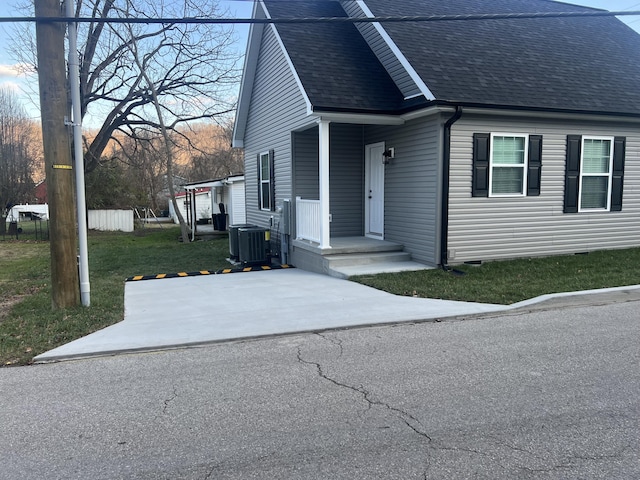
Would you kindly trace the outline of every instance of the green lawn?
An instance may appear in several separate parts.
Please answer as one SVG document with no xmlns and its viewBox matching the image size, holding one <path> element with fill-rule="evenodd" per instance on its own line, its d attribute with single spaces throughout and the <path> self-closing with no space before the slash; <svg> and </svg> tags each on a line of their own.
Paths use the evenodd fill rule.
<svg viewBox="0 0 640 480">
<path fill-rule="evenodd" d="M 455 266 L 455 272 L 446 272 L 441 269 L 413 272 L 352 277 L 351 280 L 399 295 L 501 304 L 510 304 L 544 294 L 575 291 L 640 284 L 640 248 L 633 249 L 593 252 L 586 254 L 515 260 L 488 262 L 478 266 L 465 265 Z"/>
<path fill-rule="evenodd" d="M 176 241 L 180 233 L 178 228 L 166 227 L 162 229 L 144 230 L 129 234 L 90 232 L 88 240 L 91 289 L 91 304 L 89 308 L 80 307 L 57 311 L 52 310 L 50 294 L 50 263 L 49 246 L 48 242 L 22 241 L 0 241 L 0 365 L 28 364 L 34 356 L 124 319 L 124 280 L 131 276 L 185 271 L 216 270 L 228 267 L 228 242 L 227 238 L 183 244 Z"/>
<path fill-rule="evenodd" d="M 27 365 L 34 356 L 112 324 L 123 319 L 124 280 L 131 276 L 219 269 L 227 268 L 228 242 L 226 238 L 183 244 L 178 241 L 179 229 L 175 227 L 141 230 L 131 234 L 89 232 L 89 249 L 91 290 L 91 306 L 55 311 L 51 309 L 49 243 L 39 241 L 0 240 L 0 365 Z M 354 277 L 350 280 L 400 295 L 492 303 L 507 304 L 549 293 L 640 284 L 640 248 L 566 256 L 485 263 L 481 266 L 456 266 L 457 274 L 436 269 L 424 271 Z"/>
</svg>

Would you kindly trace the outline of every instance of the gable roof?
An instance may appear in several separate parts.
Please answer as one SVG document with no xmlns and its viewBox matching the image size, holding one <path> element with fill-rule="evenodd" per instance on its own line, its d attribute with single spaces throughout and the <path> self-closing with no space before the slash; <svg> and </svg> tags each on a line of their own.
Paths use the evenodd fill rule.
<svg viewBox="0 0 640 480">
<path fill-rule="evenodd" d="M 614 17 L 565 17 L 551 18 L 507 19 L 388 23 L 377 24 L 377 38 L 368 36 L 366 41 L 358 27 L 350 23 L 299 24 L 274 24 L 287 55 L 314 112 L 340 112 L 398 114 L 433 105 L 457 105 L 516 108 L 565 112 L 640 116 L 640 35 Z M 355 0 L 363 11 L 382 17 L 477 14 L 568 12 L 586 12 L 598 10 L 547 0 Z M 254 16 L 264 16 L 263 6 L 270 18 L 347 17 L 345 10 L 353 11 L 354 0 L 298 0 L 294 3 L 280 0 L 261 0 L 254 11 Z M 411 67 L 411 76 L 417 74 L 435 98 L 422 96 L 406 99 L 373 50 L 386 42 L 394 45 L 387 53 L 395 54 L 396 46 L 402 56 L 402 65 Z M 245 70 L 234 142 L 240 145 L 255 69 Z M 256 58 L 259 44 L 254 43 L 247 56 Z M 252 30 L 260 31 L 261 26 L 253 25 Z"/>
<path fill-rule="evenodd" d="M 308 96 L 314 110 L 335 109 L 339 108 L 350 111 L 375 112 L 397 110 L 403 106 L 404 97 L 358 31 L 352 23 L 325 23 L 321 24 L 277 24 L 276 28 Z M 338 1 L 297 1 L 293 4 L 279 0 L 265 0 L 264 3 L 271 18 L 338 17 L 348 17 Z"/>
<path fill-rule="evenodd" d="M 402 51 L 438 100 L 495 105 L 640 114 L 640 35 L 614 17 L 566 17 L 562 18 L 545 18 L 396 23 L 383 24 L 384 28 Z M 594 9 L 546 0 L 424 0 L 404 0 L 392 2 L 385 0 L 366 0 L 366 4 L 376 16 L 482 14 L 556 12 L 586 12 Z"/>
</svg>

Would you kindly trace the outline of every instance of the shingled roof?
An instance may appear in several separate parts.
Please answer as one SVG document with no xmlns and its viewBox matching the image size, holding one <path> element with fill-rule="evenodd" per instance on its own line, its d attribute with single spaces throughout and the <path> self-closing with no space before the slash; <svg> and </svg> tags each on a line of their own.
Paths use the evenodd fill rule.
<svg viewBox="0 0 640 480">
<path fill-rule="evenodd" d="M 390 77 L 353 24 L 349 23 L 333 23 L 331 24 L 278 24 L 277 30 L 294 65 L 311 103 L 316 110 L 381 111 L 397 110 L 401 108 L 404 98 Z M 338 1 L 289 2 L 278 0 L 266 0 L 265 3 L 271 18 L 310 17 L 348 17 Z"/>
<path fill-rule="evenodd" d="M 434 22 L 384 23 L 384 28 L 435 97 L 434 102 L 636 115 L 640 115 L 640 35 L 614 17 L 573 17 L 567 18 L 505 19 Z M 315 110 L 337 110 L 397 112 L 411 108 L 355 27 L 350 24 L 278 24 L 277 29 Z M 367 7 L 377 16 L 436 15 L 531 12 L 582 12 L 594 9 L 545 0 L 366 0 Z M 272 18 L 299 16 L 347 16 L 338 1 L 288 2 L 264 0 Z M 421 107 L 430 103 L 427 99 L 422 99 Z"/>
</svg>

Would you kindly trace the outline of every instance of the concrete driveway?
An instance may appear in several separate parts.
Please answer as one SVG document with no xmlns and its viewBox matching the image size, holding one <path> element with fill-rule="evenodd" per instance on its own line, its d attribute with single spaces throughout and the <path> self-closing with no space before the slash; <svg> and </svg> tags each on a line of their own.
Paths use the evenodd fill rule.
<svg viewBox="0 0 640 480">
<path fill-rule="evenodd" d="M 89 356 L 182 347 L 238 339 L 254 338 L 272 335 L 345 328 L 359 326 L 439 319 L 511 310 L 547 302 L 555 306 L 575 302 L 575 294 L 548 295 L 510 306 L 405 297 L 397 296 L 349 281 L 296 269 L 285 269 L 126 282 L 125 287 L 125 319 L 119 323 L 35 357 L 34 362 L 45 362 Z M 633 291 L 636 297 L 640 295 L 640 287 L 628 287 L 624 289 L 599 290 L 599 294 L 616 294 L 624 296 Z"/>
<path fill-rule="evenodd" d="M 119 323 L 35 357 L 37 362 L 86 356 L 194 345 L 226 340 L 367 325 L 439 318 L 496 311 L 506 307 L 484 304 L 400 297 L 352 282 L 298 269 L 285 269 L 126 282 L 125 287 L 125 319 Z"/>
</svg>

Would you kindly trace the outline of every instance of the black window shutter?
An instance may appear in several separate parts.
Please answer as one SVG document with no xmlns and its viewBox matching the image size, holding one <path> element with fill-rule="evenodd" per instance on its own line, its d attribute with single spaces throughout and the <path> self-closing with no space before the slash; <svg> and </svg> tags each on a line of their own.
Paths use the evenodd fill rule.
<svg viewBox="0 0 640 480">
<path fill-rule="evenodd" d="M 473 136 L 473 165 L 472 188 L 472 197 L 488 197 L 489 193 L 489 160 L 490 134 L 486 133 L 475 133 Z"/>
<path fill-rule="evenodd" d="M 262 188 L 261 184 L 262 170 L 262 166 L 260 162 L 260 154 L 258 154 L 258 171 L 257 169 L 258 175 L 257 174 L 258 180 L 258 209 L 262 209 Z"/>
<path fill-rule="evenodd" d="M 270 211 L 276 211 L 275 198 L 275 168 L 274 155 L 274 151 L 272 148 L 269 152 L 269 160 L 270 182 Z"/>
<path fill-rule="evenodd" d="M 539 196 L 541 187 L 542 145 L 542 135 L 530 135 L 529 138 L 528 164 L 527 181 L 527 196 Z"/>
<path fill-rule="evenodd" d="M 626 137 L 614 137 L 613 163 L 611 199 L 610 211 L 622 211 L 623 184 L 626 143 Z"/>
<path fill-rule="evenodd" d="M 262 210 L 262 205 L 261 184 L 261 155 L 257 153 L 257 178 L 258 200 L 258 208 Z"/>
<path fill-rule="evenodd" d="M 564 202 L 564 213 L 574 213 L 578 212 L 578 199 L 580 171 L 581 143 L 582 139 L 581 135 L 567 135 L 566 160 L 565 181 Z"/>
</svg>

